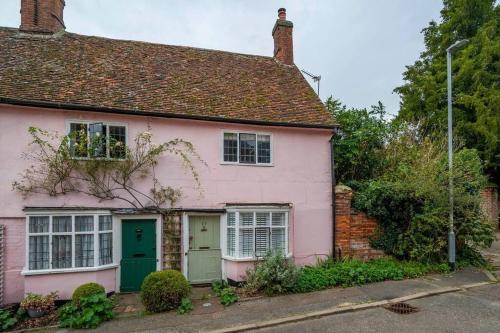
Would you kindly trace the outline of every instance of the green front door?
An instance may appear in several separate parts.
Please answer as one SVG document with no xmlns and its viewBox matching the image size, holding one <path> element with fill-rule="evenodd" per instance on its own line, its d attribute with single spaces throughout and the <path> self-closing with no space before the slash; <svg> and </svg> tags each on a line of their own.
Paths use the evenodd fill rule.
<svg viewBox="0 0 500 333">
<path fill-rule="evenodd" d="M 121 279 L 120 288 L 121 292 L 139 291 L 144 278 L 151 272 L 156 271 L 157 262 L 156 253 L 156 239 L 155 220 L 132 220 L 122 220 L 122 257 L 120 265 L 121 267 Z"/>
<path fill-rule="evenodd" d="M 220 216 L 189 216 L 189 239 L 188 262 L 188 278 L 191 283 L 205 283 L 221 279 L 221 263 L 220 234 Z"/>
</svg>

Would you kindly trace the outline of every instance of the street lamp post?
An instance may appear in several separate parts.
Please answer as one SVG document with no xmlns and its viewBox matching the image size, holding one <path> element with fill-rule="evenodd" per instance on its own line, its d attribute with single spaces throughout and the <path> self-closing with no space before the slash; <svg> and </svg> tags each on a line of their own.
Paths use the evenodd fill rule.
<svg viewBox="0 0 500 333">
<path fill-rule="evenodd" d="M 449 206 L 450 204 L 449 218 L 448 253 L 449 263 L 453 270 L 455 269 L 455 238 L 453 216 L 454 203 L 453 178 L 452 174 L 453 168 L 453 151 L 452 128 L 452 70 L 451 68 L 452 52 L 458 49 L 466 44 L 469 40 L 466 39 L 455 42 L 454 44 L 447 48 L 447 80 L 448 88 L 447 86 L 448 100 L 448 155 L 449 177 Z"/>
</svg>

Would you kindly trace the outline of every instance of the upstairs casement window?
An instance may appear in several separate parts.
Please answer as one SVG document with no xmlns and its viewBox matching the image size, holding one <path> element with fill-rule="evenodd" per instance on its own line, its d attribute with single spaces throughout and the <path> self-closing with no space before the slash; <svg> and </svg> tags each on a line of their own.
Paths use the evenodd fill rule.
<svg viewBox="0 0 500 333">
<path fill-rule="evenodd" d="M 223 132 L 223 163 L 266 165 L 270 165 L 272 162 L 271 135 L 267 134 L 251 133 Z"/>
<path fill-rule="evenodd" d="M 225 256 L 240 259 L 249 259 L 263 257 L 268 251 L 277 252 L 288 255 L 288 211 L 270 210 L 260 210 L 256 211 L 240 210 L 236 210 L 227 212 L 226 232 L 225 236 L 226 240 Z"/>
<path fill-rule="evenodd" d="M 100 122 L 93 123 L 89 122 L 69 122 L 69 128 L 70 144 L 72 156 L 78 158 L 97 158 L 120 159 L 125 158 L 126 150 L 127 133 L 126 126 L 122 125 L 108 124 Z"/>
<path fill-rule="evenodd" d="M 113 224 L 111 215 L 91 214 L 84 214 L 44 215 L 37 215 L 27 216 L 27 270 L 31 271 L 87 269 L 113 264 Z"/>
</svg>

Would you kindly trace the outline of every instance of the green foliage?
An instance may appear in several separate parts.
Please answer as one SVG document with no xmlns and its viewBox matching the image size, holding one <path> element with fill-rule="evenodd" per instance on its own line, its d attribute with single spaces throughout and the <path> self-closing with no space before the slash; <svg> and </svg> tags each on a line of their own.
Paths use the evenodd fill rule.
<svg viewBox="0 0 500 333">
<path fill-rule="evenodd" d="M 57 292 L 53 292 L 45 296 L 41 295 L 32 293 L 28 293 L 25 297 L 20 303 L 20 307 L 26 310 L 30 310 L 29 309 L 41 312 L 49 312 L 55 309 L 55 301 L 58 297 Z"/>
<path fill-rule="evenodd" d="M 72 297 L 72 301 L 77 305 L 79 304 L 79 301 L 81 297 L 86 297 L 97 294 L 104 293 L 105 293 L 105 290 L 103 286 L 97 283 L 91 282 L 92 283 L 88 283 L 80 285 L 79 287 L 74 290 Z"/>
<path fill-rule="evenodd" d="M 398 118 L 403 121 L 408 121 L 417 127 L 421 136 L 439 137 L 446 134 L 447 124 L 447 84 L 446 49 L 455 42 L 462 39 L 470 40 L 463 49 L 455 51 L 452 56 L 453 84 L 453 93 L 454 103 L 453 107 L 454 129 L 456 137 L 465 143 L 465 147 L 477 150 L 486 167 L 486 171 L 495 183 L 499 184 L 500 143 L 498 139 L 500 118 L 500 72 L 499 68 L 500 54 L 500 6 L 495 0 L 445 0 L 441 15 L 441 22 L 437 23 L 433 21 L 423 31 L 426 49 L 415 63 L 407 68 L 404 74 L 405 84 L 395 89 L 402 99 L 401 108 Z"/>
<path fill-rule="evenodd" d="M 304 267 L 301 271 L 294 289 L 295 292 L 306 292 L 324 289 L 337 286 L 345 287 L 387 280 L 399 280 L 407 278 L 415 278 L 433 272 L 437 272 L 441 273 L 448 272 L 448 264 L 427 264 L 415 262 L 398 261 L 391 258 L 383 258 L 364 262 L 356 260 L 350 260 L 340 261 L 328 260 L 314 267 Z"/>
<path fill-rule="evenodd" d="M 246 277 L 245 292 L 250 295 L 262 291 L 268 296 L 285 293 L 292 290 L 298 277 L 298 270 L 292 261 L 288 260 L 282 252 L 268 252 L 261 261 L 257 262 L 255 268 L 247 270 Z"/>
<path fill-rule="evenodd" d="M 214 282 L 213 280 L 211 287 L 215 294 L 218 296 L 220 295 L 221 291 L 229 286 L 228 282 L 225 280 L 215 280 Z"/>
<path fill-rule="evenodd" d="M 25 310 L 23 308 L 19 308 L 17 312 L 13 313 L 12 311 L 6 310 L 0 310 L 0 331 L 6 331 L 13 328 L 16 324 L 26 316 Z"/>
<path fill-rule="evenodd" d="M 105 293 L 101 293 L 88 296 L 82 296 L 79 300 L 79 304 L 77 305 L 72 302 L 66 304 L 59 309 L 59 323 L 61 327 L 78 328 L 95 328 L 103 322 L 112 319 L 114 316 L 113 309 L 114 305 L 112 300 L 106 297 Z"/>
<path fill-rule="evenodd" d="M 448 199 L 448 174 L 446 146 L 426 139 L 417 139 L 415 133 L 403 133 L 388 143 L 385 154 L 386 158 L 384 174 L 372 180 L 356 183 L 353 206 L 376 218 L 379 222 L 380 232 L 377 238 L 373 240 L 372 245 L 400 258 L 428 262 L 441 262 L 447 259 L 447 244 L 449 204 Z M 487 223 L 481 210 L 479 192 L 486 182 L 482 172 L 481 162 L 477 152 L 469 149 L 463 149 L 455 152 L 453 177 L 454 183 L 454 222 L 457 244 L 457 254 L 459 258 L 467 250 L 488 247 L 495 238 L 491 225 Z"/>
<path fill-rule="evenodd" d="M 179 271 L 173 270 L 163 270 L 165 271 L 154 272 L 150 273 L 143 281 L 141 289 L 141 299 L 147 311 L 152 312 L 160 312 L 175 309 L 180 305 L 182 298 L 188 296 L 190 289 L 190 285 L 183 275 Z"/>
<path fill-rule="evenodd" d="M 225 306 L 228 306 L 232 304 L 237 302 L 239 298 L 238 297 L 236 293 L 236 289 L 233 287 L 226 287 L 221 290 L 220 291 L 218 295 L 220 299 L 220 303 Z"/>
<path fill-rule="evenodd" d="M 191 301 L 188 297 L 183 297 L 181 300 L 180 304 L 177 309 L 177 313 L 180 314 L 184 314 L 189 312 L 193 310 L 194 309 L 193 305 Z"/>
<path fill-rule="evenodd" d="M 341 104 L 341 102 L 330 97 L 326 103 L 327 108 L 334 116 L 338 125 L 340 126 L 340 130 L 336 131 L 334 142 L 336 169 L 336 175 L 339 182 L 348 183 L 353 180 L 362 180 L 370 178 L 376 175 L 383 168 L 383 159 L 381 153 L 384 146 L 384 141 L 391 126 L 384 119 L 385 113 L 385 107 L 379 102 L 377 106 L 372 106 L 370 110 L 349 108 Z"/>
</svg>

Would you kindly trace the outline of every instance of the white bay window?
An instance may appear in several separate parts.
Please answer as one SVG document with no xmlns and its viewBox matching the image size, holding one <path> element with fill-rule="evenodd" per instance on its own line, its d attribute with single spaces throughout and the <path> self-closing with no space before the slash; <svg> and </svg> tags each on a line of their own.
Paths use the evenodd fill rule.
<svg viewBox="0 0 500 333">
<path fill-rule="evenodd" d="M 78 269 L 85 269 L 108 265 L 113 263 L 113 229 L 112 216 L 107 214 L 84 214 L 60 213 L 56 214 L 50 214 L 28 215 L 27 220 L 27 271 L 52 271 Z"/>
<path fill-rule="evenodd" d="M 226 256 L 236 258 L 256 258 L 263 257 L 268 251 L 277 252 L 288 254 L 288 211 L 272 210 L 257 210 L 253 211 L 245 210 L 228 210 L 226 224 Z"/>
</svg>

